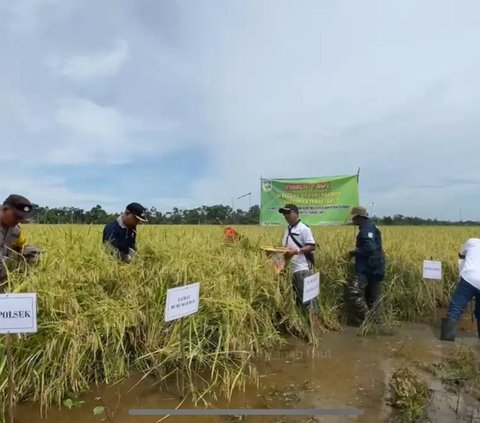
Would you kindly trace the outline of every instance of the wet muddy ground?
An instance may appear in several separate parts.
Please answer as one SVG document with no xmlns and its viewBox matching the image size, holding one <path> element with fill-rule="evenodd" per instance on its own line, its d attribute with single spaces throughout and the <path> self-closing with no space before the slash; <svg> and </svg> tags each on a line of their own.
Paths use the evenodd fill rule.
<svg viewBox="0 0 480 423">
<path fill-rule="evenodd" d="M 358 337 L 355 328 L 347 327 L 341 332 L 333 332 L 321 335 L 321 341 L 315 349 L 299 341 L 293 340 L 285 347 L 272 353 L 270 360 L 261 360 L 256 364 L 260 375 L 260 387 L 248 386 L 245 392 L 235 392 L 231 402 L 219 401 L 212 404 L 211 408 L 279 408 L 360 409 L 364 414 L 357 416 L 290 416 L 286 417 L 222 416 L 169 416 L 162 421 L 177 423 L 236 422 L 387 422 L 392 420 L 392 408 L 388 405 L 390 377 L 399 367 L 412 366 L 419 362 L 431 363 L 440 360 L 463 346 L 468 346 L 480 353 L 480 345 L 474 325 L 466 315 L 455 343 L 438 341 L 439 328 L 426 324 L 404 324 L 389 335 L 375 334 L 364 337 Z M 47 417 L 40 418 L 38 405 L 28 403 L 19 405 L 16 410 L 16 422 L 73 423 L 104 422 L 127 423 L 151 423 L 160 421 L 162 416 L 133 416 L 129 414 L 129 409 L 175 409 L 180 403 L 175 385 L 168 391 L 160 391 L 154 379 L 147 378 L 139 383 L 140 376 L 133 376 L 128 379 L 110 387 L 99 387 L 96 391 L 82 396 L 83 404 L 72 410 L 52 408 Z M 474 399 L 449 393 L 444 388 L 442 383 L 428 376 L 432 397 L 429 415 L 432 422 L 474 421 L 479 405 Z M 103 401 L 109 411 L 109 417 L 105 414 L 95 416 L 92 409 L 102 405 Z M 196 408 L 186 399 L 181 408 Z M 459 420 L 459 416 L 469 416 L 469 420 Z M 454 411 L 458 406 L 459 414 Z"/>
</svg>

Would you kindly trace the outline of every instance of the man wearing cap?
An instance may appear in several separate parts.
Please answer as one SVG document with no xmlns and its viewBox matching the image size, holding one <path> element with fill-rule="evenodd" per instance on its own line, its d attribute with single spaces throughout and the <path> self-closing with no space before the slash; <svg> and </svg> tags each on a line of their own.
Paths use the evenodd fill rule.
<svg viewBox="0 0 480 423">
<path fill-rule="evenodd" d="M 129 203 L 124 212 L 119 216 L 117 220 L 106 225 L 103 232 L 103 242 L 111 246 L 119 256 L 119 259 L 125 262 L 130 262 L 136 252 L 136 229 L 137 225 L 147 221 L 146 216 L 146 209 L 138 203 Z"/>
<path fill-rule="evenodd" d="M 360 228 L 356 240 L 356 247 L 348 256 L 355 259 L 355 278 L 348 288 L 348 298 L 356 313 L 358 320 L 363 321 L 367 312 L 376 306 L 381 290 L 381 284 L 384 278 L 385 272 L 385 262 L 382 244 L 381 232 L 375 224 L 369 217 L 366 209 L 362 207 L 353 207 L 351 214 L 352 222 Z"/>
<path fill-rule="evenodd" d="M 4 290 L 7 279 L 7 273 L 6 264 L 16 257 L 21 256 L 30 262 L 37 258 L 40 250 L 35 247 L 26 245 L 26 239 L 23 234 L 19 225 L 20 222 L 27 221 L 32 216 L 33 207 L 30 201 L 26 198 L 20 195 L 12 194 L 4 200 L 0 213 L 0 290 Z"/>
<path fill-rule="evenodd" d="M 316 314 L 316 303 L 313 299 L 310 303 L 303 304 L 304 279 L 313 274 L 314 260 L 313 253 L 316 247 L 316 243 L 310 228 L 299 219 L 299 211 L 297 206 L 293 204 L 288 204 L 278 210 L 283 215 L 289 226 L 284 230 L 283 241 L 283 245 L 290 250 L 285 254 L 285 258 L 290 260 L 293 286 L 295 291 L 297 304 L 305 310 L 313 303 L 313 313 Z"/>
</svg>

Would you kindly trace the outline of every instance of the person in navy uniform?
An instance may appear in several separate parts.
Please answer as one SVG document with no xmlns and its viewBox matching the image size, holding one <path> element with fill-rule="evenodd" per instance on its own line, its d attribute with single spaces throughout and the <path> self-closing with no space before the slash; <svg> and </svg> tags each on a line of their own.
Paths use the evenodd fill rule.
<svg viewBox="0 0 480 423">
<path fill-rule="evenodd" d="M 123 213 L 118 218 L 118 219 L 106 225 L 103 232 L 103 243 L 112 247 L 118 256 L 119 259 L 124 262 L 130 262 L 136 252 L 136 229 L 138 224 L 147 222 L 146 214 L 146 210 L 141 204 L 133 202 L 128 205 Z"/>
<path fill-rule="evenodd" d="M 349 257 L 355 259 L 355 276 L 353 281 L 348 288 L 348 299 L 355 313 L 358 321 L 363 321 L 368 311 L 374 309 L 378 302 L 385 274 L 385 261 L 383 249 L 381 232 L 375 224 L 369 217 L 366 209 L 362 207 L 353 207 L 351 214 L 352 223 L 360 228 L 356 240 L 356 246 L 355 250 L 349 252 Z"/>
</svg>

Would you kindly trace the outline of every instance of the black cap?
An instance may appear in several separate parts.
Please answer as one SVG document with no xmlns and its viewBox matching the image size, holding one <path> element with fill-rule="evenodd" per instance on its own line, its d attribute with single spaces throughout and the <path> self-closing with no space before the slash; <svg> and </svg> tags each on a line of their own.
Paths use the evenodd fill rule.
<svg viewBox="0 0 480 423">
<path fill-rule="evenodd" d="M 8 207 L 12 208 L 17 216 L 21 218 L 22 220 L 26 220 L 30 218 L 32 214 L 33 206 L 31 202 L 27 198 L 20 195 L 15 194 L 11 194 L 4 200 L 3 205 L 4 207 Z"/>
<path fill-rule="evenodd" d="M 135 215 L 140 221 L 145 222 L 147 221 L 146 210 L 147 209 L 140 204 L 135 202 L 128 204 L 125 210 Z"/>
<path fill-rule="evenodd" d="M 288 204 L 283 207 L 279 209 L 279 213 L 283 214 L 288 213 L 289 213 L 292 211 L 296 212 L 298 215 L 299 211 L 298 208 L 296 205 L 292 204 Z"/>
</svg>

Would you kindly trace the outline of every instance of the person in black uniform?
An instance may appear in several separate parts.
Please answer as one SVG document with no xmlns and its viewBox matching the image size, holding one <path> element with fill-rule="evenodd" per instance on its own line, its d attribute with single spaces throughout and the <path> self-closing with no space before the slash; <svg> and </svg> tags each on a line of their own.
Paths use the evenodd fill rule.
<svg viewBox="0 0 480 423">
<path fill-rule="evenodd" d="M 363 321 L 367 312 L 377 306 L 385 274 L 385 261 L 383 249 L 381 232 L 375 224 L 369 217 L 366 209 L 362 207 L 353 207 L 351 214 L 352 222 L 360 228 L 356 240 L 356 247 L 354 251 L 349 252 L 349 257 L 355 259 L 355 276 L 353 281 L 348 288 L 348 298 L 358 320 Z"/>
<path fill-rule="evenodd" d="M 113 248 L 121 261 L 130 262 L 136 252 L 136 229 L 138 224 L 143 223 L 147 221 L 146 214 L 146 210 L 140 203 L 130 203 L 126 208 L 125 212 L 114 221 L 106 225 L 103 232 L 103 243 L 108 245 Z"/>
</svg>

